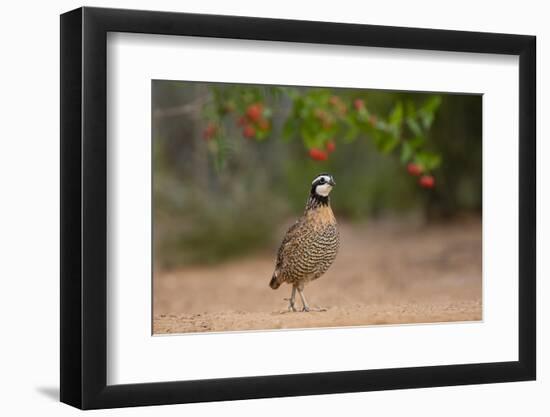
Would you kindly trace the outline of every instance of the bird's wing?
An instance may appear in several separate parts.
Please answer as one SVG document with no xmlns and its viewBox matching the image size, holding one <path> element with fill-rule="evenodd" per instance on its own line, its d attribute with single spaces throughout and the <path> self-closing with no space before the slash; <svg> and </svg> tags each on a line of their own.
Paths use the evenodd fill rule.
<svg viewBox="0 0 550 417">
<path fill-rule="evenodd" d="M 299 231 L 302 225 L 303 219 L 301 218 L 294 223 L 288 230 L 279 248 L 277 258 L 276 269 L 278 269 L 282 266 L 286 253 L 290 250 L 292 250 L 292 248 L 296 242 L 295 238 Z"/>
</svg>

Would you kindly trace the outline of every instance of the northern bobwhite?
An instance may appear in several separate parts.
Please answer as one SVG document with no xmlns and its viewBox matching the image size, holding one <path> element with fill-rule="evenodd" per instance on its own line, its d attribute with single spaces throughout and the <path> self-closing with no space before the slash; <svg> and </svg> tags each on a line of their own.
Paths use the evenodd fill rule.
<svg viewBox="0 0 550 417">
<path fill-rule="evenodd" d="M 295 304 L 295 295 L 298 290 L 303 306 L 302 311 L 311 311 L 303 292 L 305 284 L 318 278 L 326 272 L 335 259 L 339 245 L 339 237 L 336 220 L 330 206 L 329 195 L 335 184 L 333 177 L 327 174 L 320 174 L 313 181 L 304 214 L 288 230 L 279 249 L 274 273 L 270 282 L 270 287 L 277 290 L 283 282 L 293 285 L 289 304 L 289 311 L 296 311 Z M 315 309 L 320 312 L 325 309 Z"/>
</svg>

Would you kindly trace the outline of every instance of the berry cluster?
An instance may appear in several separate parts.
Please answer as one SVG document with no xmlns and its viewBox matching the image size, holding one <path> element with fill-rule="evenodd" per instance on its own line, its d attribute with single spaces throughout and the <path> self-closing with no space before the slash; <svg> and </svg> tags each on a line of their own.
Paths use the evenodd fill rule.
<svg viewBox="0 0 550 417">
<path fill-rule="evenodd" d="M 421 165 L 413 163 L 409 163 L 407 166 L 407 170 L 410 175 L 415 176 L 420 176 L 419 181 L 419 185 L 424 188 L 434 188 L 435 184 L 435 179 L 432 175 L 428 174 L 422 175 L 424 171 L 423 167 Z"/>
<path fill-rule="evenodd" d="M 271 124 L 267 116 L 267 112 L 262 102 L 258 102 L 249 105 L 246 110 L 244 115 L 239 118 L 237 123 L 242 129 L 242 133 L 244 137 L 252 139 L 257 137 L 260 132 L 266 133 L 271 128 Z"/>
<path fill-rule="evenodd" d="M 333 140 L 329 140 L 325 145 L 325 149 L 313 148 L 312 147 L 309 151 L 309 155 L 313 160 L 320 161 L 324 161 L 328 160 L 329 154 L 335 151 L 336 147 L 336 145 L 334 141 Z"/>
<path fill-rule="evenodd" d="M 340 116 L 342 116 L 346 114 L 348 109 L 346 105 L 340 97 L 336 96 L 331 96 L 329 100 L 329 104 L 333 107 Z"/>
<path fill-rule="evenodd" d="M 323 130 L 330 131 L 334 126 L 338 118 L 345 117 L 348 112 L 348 107 L 342 98 L 336 96 L 332 96 L 328 99 L 329 109 L 317 108 L 312 112 L 314 116 L 320 124 Z M 335 140 L 329 140 L 324 144 L 324 149 L 318 148 L 313 148 L 309 149 L 309 154 L 310 158 L 316 161 L 324 161 L 328 160 L 330 153 L 334 152 L 336 148 Z M 366 114 L 366 109 L 365 100 L 358 98 L 353 101 L 353 108 L 360 114 Z M 376 116 L 371 116 L 372 120 L 371 121 L 372 124 L 376 123 Z"/>
<path fill-rule="evenodd" d="M 334 124 L 335 121 L 333 116 L 327 111 L 321 108 L 317 108 L 314 112 L 315 118 L 320 122 L 323 129 L 324 130 L 330 130 Z"/>
</svg>

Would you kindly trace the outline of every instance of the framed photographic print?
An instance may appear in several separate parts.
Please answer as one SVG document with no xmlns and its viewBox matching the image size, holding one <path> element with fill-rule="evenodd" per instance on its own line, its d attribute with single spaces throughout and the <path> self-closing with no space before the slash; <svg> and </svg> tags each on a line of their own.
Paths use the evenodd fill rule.
<svg viewBox="0 0 550 417">
<path fill-rule="evenodd" d="M 532 380 L 536 376 L 535 234 L 535 37 L 529 36 L 226 16 L 89 8 L 82 8 L 61 15 L 61 402 L 86 409 Z"/>
</svg>

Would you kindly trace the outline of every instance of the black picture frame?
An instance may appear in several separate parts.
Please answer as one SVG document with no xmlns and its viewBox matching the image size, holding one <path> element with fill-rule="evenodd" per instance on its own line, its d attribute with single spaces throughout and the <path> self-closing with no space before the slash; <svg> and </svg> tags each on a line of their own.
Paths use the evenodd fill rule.
<svg viewBox="0 0 550 417">
<path fill-rule="evenodd" d="M 61 401 L 82 409 L 89 409 L 290 396 L 532 380 L 536 377 L 536 129 L 536 38 L 532 36 L 287 20 L 147 11 L 93 8 L 84 7 L 61 15 L 61 325 Z M 319 373 L 282 375 L 119 385 L 107 386 L 107 311 L 107 261 L 106 246 L 107 242 L 106 41 L 108 32 L 120 32 L 276 41 L 516 55 L 519 59 L 519 354 L 519 361 Z"/>
</svg>

